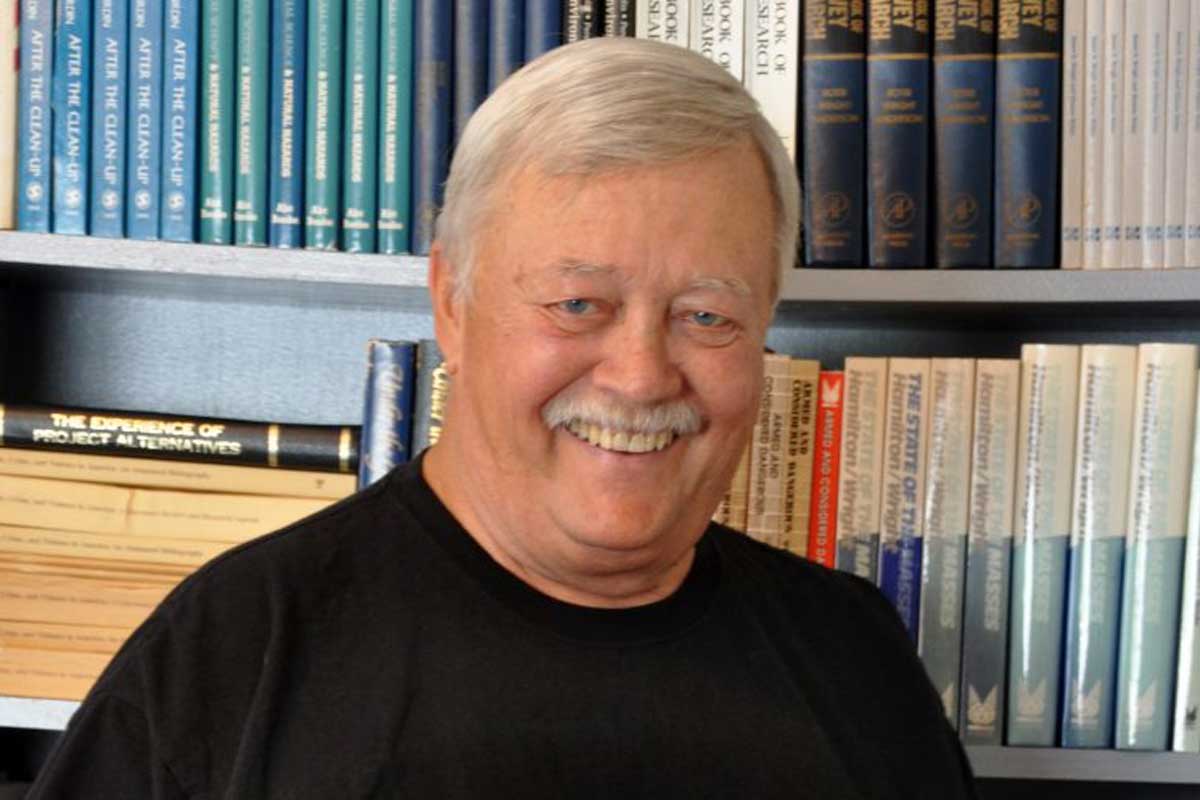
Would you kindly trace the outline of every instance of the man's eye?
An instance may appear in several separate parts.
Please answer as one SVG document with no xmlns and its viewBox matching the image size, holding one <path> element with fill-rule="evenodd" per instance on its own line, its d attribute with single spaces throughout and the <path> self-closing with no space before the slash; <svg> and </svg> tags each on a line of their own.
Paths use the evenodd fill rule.
<svg viewBox="0 0 1200 800">
<path fill-rule="evenodd" d="M 571 315 L 581 315 L 593 310 L 593 304 L 589 301 L 579 298 L 571 298 L 558 303 L 559 308 Z"/>
<path fill-rule="evenodd" d="M 718 327 L 730 320 L 720 315 L 705 311 L 697 311 L 690 314 L 692 321 L 701 326 L 707 328 Z"/>
</svg>

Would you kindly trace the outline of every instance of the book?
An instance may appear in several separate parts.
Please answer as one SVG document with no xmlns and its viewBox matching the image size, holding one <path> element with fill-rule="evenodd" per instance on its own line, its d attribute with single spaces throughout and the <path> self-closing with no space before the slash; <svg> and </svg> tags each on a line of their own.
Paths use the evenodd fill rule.
<svg viewBox="0 0 1200 800">
<path fill-rule="evenodd" d="M 878 580 L 879 527 L 887 381 L 887 358 L 847 357 L 844 363 L 844 392 L 836 535 L 836 567 L 874 582 Z"/>
<path fill-rule="evenodd" d="M 52 0 L 22 0 L 20 13 L 19 88 L 17 148 L 17 229 L 24 231 L 49 233 L 51 227 L 51 186 L 52 130 L 51 81 L 54 53 L 54 5 Z"/>
<path fill-rule="evenodd" d="M 170 584 L 126 579 L 118 580 L 61 575 L 31 574 L 0 568 L 0 599 L 4 604 L 6 617 L 9 621 L 117 627 L 131 630 L 143 621 L 173 588 Z"/>
<path fill-rule="evenodd" d="M 1188 265 L 1200 265 L 1200 0 L 1192 0 L 1189 18 L 1189 53 L 1188 106 L 1185 207 L 1185 260 Z"/>
<path fill-rule="evenodd" d="M 867 259 L 870 267 L 913 268 L 928 265 L 928 153 L 930 106 L 930 47 L 928 5 L 885 0 L 870 4 L 867 49 L 867 116 Z"/>
<path fill-rule="evenodd" d="M 161 179 L 162 206 L 160 220 L 161 235 L 164 240 L 186 242 L 196 241 L 197 202 L 196 155 L 199 78 L 199 24 L 200 0 L 166 0 L 164 102 L 162 126 L 163 168 Z"/>
<path fill-rule="evenodd" d="M 451 145 L 451 95 L 452 23 L 449 4 L 439 0 L 416 0 L 414 14 L 413 130 L 412 165 L 412 231 L 411 248 L 414 254 L 427 255 L 433 240 L 435 219 L 442 203 L 444 183 L 448 172 Z"/>
<path fill-rule="evenodd" d="M 971 447 L 970 492 L 962 638 L 962 666 L 958 729 L 965 744 L 1001 745 L 1006 704 L 1005 668 L 1007 663 L 1009 597 L 1020 393 L 1020 362 L 1015 359 L 978 359 L 976 369 Z"/>
<path fill-rule="evenodd" d="M 16 175 L 18 86 L 19 28 L 20 0 L 0 0 L 0 153 L 6 154 L 6 158 L 0 158 L 0 230 L 15 228 Z"/>
<path fill-rule="evenodd" d="M 350 252 L 375 252 L 378 178 L 378 152 L 379 38 L 380 0 L 348 0 L 346 11 L 345 84 L 344 92 L 345 104 L 342 163 L 342 250 Z"/>
<path fill-rule="evenodd" d="M 746 0 L 715 0 L 715 2 L 694 2 L 690 19 L 688 47 L 720 65 L 739 81 L 743 80 L 745 51 L 744 46 L 746 16 L 745 7 Z M 627 3 L 624 8 L 605 10 L 605 35 L 627 35 L 609 23 L 615 22 L 619 23 L 621 12 L 627 13 Z"/>
<path fill-rule="evenodd" d="M 308 0 L 307 25 L 305 139 L 304 231 L 306 248 L 331 250 L 337 247 L 340 215 L 342 90 L 343 68 L 342 51 L 345 3 L 334 0 Z"/>
<path fill-rule="evenodd" d="M 126 63 L 128 56 L 128 16 L 129 0 L 96 0 L 94 11 L 94 31 L 91 74 L 92 86 L 90 182 L 88 231 L 92 236 L 124 238 L 125 196 L 124 184 L 126 147 L 124 124 L 128 100 Z"/>
<path fill-rule="evenodd" d="M 235 86 L 236 0 L 201 0 L 201 72 L 199 138 L 200 199 L 198 217 L 198 233 L 201 243 L 228 244 L 233 243 Z"/>
<path fill-rule="evenodd" d="M 1120 630 L 1120 647 L 1118 656 L 1115 745 L 1118 749 L 1165 750 L 1169 744 L 1179 629 L 1182 578 L 1196 398 L 1197 346 L 1176 344 L 1141 344 L 1138 348 L 1136 394 Z"/>
<path fill-rule="evenodd" d="M 1126 268 L 1155 268 L 1161 266 L 1162 248 L 1161 230 L 1164 194 L 1161 163 L 1165 155 L 1165 132 L 1162 106 L 1165 99 L 1165 14 L 1154 3 L 1130 2 L 1126 6 L 1125 28 L 1124 133 L 1122 217 L 1124 226 L 1122 265 Z M 1155 180 L 1153 190 L 1144 184 Z"/>
<path fill-rule="evenodd" d="M 1101 204 L 1102 236 L 1100 267 L 1104 269 L 1119 269 L 1123 267 L 1124 240 L 1123 200 L 1125 111 L 1124 89 L 1125 69 L 1125 0 L 1106 0 L 1104 11 L 1104 54 L 1103 77 L 1104 128 L 1102 148 L 1102 200 Z"/>
<path fill-rule="evenodd" d="M 1063 269 L 1083 269 L 1083 239 L 1084 125 L 1083 106 L 1087 90 L 1085 53 L 1086 31 L 1086 7 L 1083 0 L 1066 0 L 1063 5 L 1063 14 L 1061 90 L 1061 209 L 1059 266 Z"/>
<path fill-rule="evenodd" d="M 802 121 L 803 147 L 805 265 L 816 267 L 865 265 L 865 248 L 866 48 L 865 20 L 862 6 L 826 3 L 808 3 L 805 8 Z"/>
<path fill-rule="evenodd" d="M 1188 505 L 1180 611 L 1179 653 L 1176 670 L 1176 686 L 1172 717 L 1171 750 L 1178 752 L 1200 753 L 1200 636 L 1196 635 L 1200 627 L 1200 468 L 1200 402 L 1199 398 L 1193 424 L 1196 432 L 1192 447 L 1192 466 Z"/>
<path fill-rule="evenodd" d="M 6 647 L 0 644 L 0 695 L 7 696 L 79 701 L 84 698 L 112 657 L 106 653 L 42 651 L 38 649 Z"/>
<path fill-rule="evenodd" d="M 800 71 L 799 61 L 801 46 L 800 4 L 778 2 L 774 0 L 746 0 L 746 12 L 743 84 L 752 96 L 759 102 L 762 113 L 773 126 L 793 160 L 797 158 L 797 126 Z M 664 41 L 686 46 L 686 42 L 671 36 L 670 9 L 676 5 L 679 10 L 679 27 L 685 40 L 687 33 L 688 4 L 681 2 L 662 4 L 666 11 Z"/>
<path fill-rule="evenodd" d="M 0 448 L 0 475 L 12 475 L 140 487 L 216 492 L 340 499 L 355 492 L 355 478 L 349 474 L 285 468 L 236 465 L 198 461 L 186 461 L 82 452 L 47 451 L 6 446 Z"/>
<path fill-rule="evenodd" d="M 489 41 L 489 0 L 453 0 L 453 57 L 452 61 L 453 121 L 452 141 L 457 143 L 471 116 L 488 95 Z"/>
<path fill-rule="evenodd" d="M 813 450 L 813 478 L 811 488 L 807 558 L 829 568 L 836 567 L 837 545 L 836 541 L 840 455 L 844 389 L 844 373 L 840 371 L 822 371 L 820 375 Z"/>
<path fill-rule="evenodd" d="M 635 12 L 636 0 L 603 0 L 604 12 L 603 35 L 612 36 L 631 37 L 635 36 Z M 722 4 L 731 6 L 743 0 L 719 0 Z"/>
<path fill-rule="evenodd" d="M 449 376 L 444 367 L 442 355 L 435 339 L 423 339 L 418 342 L 415 361 L 415 392 L 413 402 L 413 428 L 410 458 L 414 458 L 426 448 L 436 443 L 441 432 L 446 400 L 450 385 Z"/>
<path fill-rule="evenodd" d="M 920 578 L 920 618 L 917 645 L 919 655 L 943 704 L 943 709 L 951 725 L 957 727 L 959 718 L 963 605 L 969 511 L 970 476 L 974 398 L 975 361 L 968 358 L 933 358 L 930 363 L 928 445 L 924 497 L 924 529 Z"/>
<path fill-rule="evenodd" d="M 126 181 L 126 236 L 133 239 L 156 240 L 160 238 L 160 229 L 162 145 L 163 77 L 163 40 L 164 4 L 162 0 L 130 0 L 128 86 L 130 99 L 126 133 L 127 140 Z"/>
<path fill-rule="evenodd" d="M 1027 344 L 1021 348 L 1021 396 L 1016 479 L 1015 522 L 1013 543 L 1006 745 L 1054 746 L 1058 738 L 1057 729 L 1069 533 L 1080 354 L 1078 346 Z"/>
<path fill-rule="evenodd" d="M 489 32 L 489 45 L 488 80 L 489 93 L 497 88 L 505 79 L 522 66 L 525 60 L 525 0 L 491 0 Z"/>
<path fill-rule="evenodd" d="M 0 446 L 202 461 L 351 473 L 357 472 L 359 439 L 357 428 L 346 426 L 296 425 L 111 410 L 0 403 Z"/>
<path fill-rule="evenodd" d="M 787 355 L 765 354 L 763 386 L 756 421 L 752 432 L 750 457 L 748 511 L 746 533 L 754 539 L 776 547 L 783 547 L 784 482 L 785 461 L 792 385 L 790 359 Z"/>
<path fill-rule="evenodd" d="M 718 510 L 719 515 L 718 522 L 738 531 L 745 532 L 747 526 L 749 485 L 749 473 L 751 446 L 748 441 L 738 461 L 729 489 Z"/>
<path fill-rule="evenodd" d="M 388 254 L 408 252 L 410 244 L 411 144 L 412 140 L 413 12 L 412 0 L 381 0 L 380 67 L 379 160 L 378 213 L 378 252 Z"/>
<path fill-rule="evenodd" d="M 1117 643 L 1132 437 L 1134 385 L 1137 351 L 1135 346 L 1085 345 L 1081 349 L 1078 410 L 1075 439 L 1075 463 L 1072 496 L 1067 616 L 1064 663 L 1061 744 L 1066 747 L 1111 747 L 1113 736 Z"/>
<path fill-rule="evenodd" d="M 58 626 L 46 624 L 0 621 L 0 648 L 9 649 L 41 650 L 51 652 L 82 652 L 113 655 L 125 641 L 129 631 L 119 628 L 108 628 L 97 626 Z"/>
<path fill-rule="evenodd" d="M 1055 0 L 998 0 L 995 160 L 993 263 L 998 268 L 1021 268 L 1054 267 L 1057 238 L 1059 158 L 1061 5 Z"/>
<path fill-rule="evenodd" d="M 267 245 L 268 209 L 268 118 L 270 75 L 270 48 L 261 45 L 270 38 L 270 0 L 237 0 L 237 32 L 236 61 L 237 65 L 236 116 L 233 235 L 235 245 Z"/>
<path fill-rule="evenodd" d="M 1187 267 L 1185 229 L 1186 221 L 1188 102 L 1191 0 L 1170 0 L 1168 14 L 1166 81 L 1166 100 L 1164 117 L 1165 139 L 1164 179 L 1165 185 L 1164 216 L 1164 253 L 1162 265 L 1166 268 L 1182 268 Z"/>
<path fill-rule="evenodd" d="M 416 346 L 413 342 L 373 339 L 368 342 L 362 436 L 362 453 L 359 461 L 358 488 L 365 488 L 387 474 L 392 468 L 409 460 L 409 447 L 411 439 Z"/>
<path fill-rule="evenodd" d="M 303 248 L 304 169 L 305 105 L 307 38 L 307 0 L 272 0 L 271 19 L 272 32 L 270 100 L 271 104 L 269 141 L 268 244 L 273 247 L 288 248 Z"/>
<path fill-rule="evenodd" d="M 88 70 L 91 59 L 92 27 L 90 0 L 57 0 L 52 88 L 52 107 L 54 138 L 51 170 L 53 195 L 52 230 L 57 233 L 82 235 L 87 233 L 88 209 L 88 186 L 90 146 L 91 75 Z"/>
<path fill-rule="evenodd" d="M 200 566 L 228 549 L 231 543 L 184 539 L 175 537 L 131 536 L 120 533 L 96 533 L 63 529 L 0 525 L 0 554 L 11 562 L 14 557 L 27 556 L 60 563 L 109 563 L 114 569 L 120 565 L 161 565 L 187 572 Z"/>
<path fill-rule="evenodd" d="M 921 611 L 921 568 L 923 555 L 924 507 L 930 398 L 930 360 L 917 358 L 889 358 L 883 451 L 879 529 L 880 538 L 878 583 L 885 597 L 894 605 L 915 645 L 918 639 Z"/>
<path fill-rule="evenodd" d="M 681 2 L 653 3 L 645 1 L 635 3 L 634 30 L 637 37 L 659 41 L 684 47 L 688 45 L 691 0 L 681 0 Z M 759 3 L 759 0 L 747 0 L 747 14 L 750 14 L 750 6 Z"/>
<path fill-rule="evenodd" d="M 563 39 L 564 43 L 571 43 L 603 35 L 603 24 L 604 20 L 602 0 L 564 0 L 564 22 Z"/>
<path fill-rule="evenodd" d="M 784 426 L 783 492 L 783 505 L 781 521 L 781 546 L 802 557 L 806 556 L 809 536 L 809 518 L 813 468 L 815 422 L 820 362 L 812 359 L 791 358 L 789 362 L 787 416 Z"/>
<path fill-rule="evenodd" d="M 563 20 L 561 0 L 526 0 L 525 39 L 525 61 L 531 61 L 562 43 Z"/>
<path fill-rule="evenodd" d="M 1107 89 L 1105 77 L 1105 30 L 1106 0 L 1085 0 L 1085 26 L 1082 55 L 1084 78 L 1082 122 L 1083 166 L 1082 215 L 1083 269 L 1099 269 L 1102 264 L 1103 220 L 1103 196 L 1105 189 L 1105 169 L 1104 148 L 1106 131 L 1105 120 L 1105 106 Z"/>
</svg>

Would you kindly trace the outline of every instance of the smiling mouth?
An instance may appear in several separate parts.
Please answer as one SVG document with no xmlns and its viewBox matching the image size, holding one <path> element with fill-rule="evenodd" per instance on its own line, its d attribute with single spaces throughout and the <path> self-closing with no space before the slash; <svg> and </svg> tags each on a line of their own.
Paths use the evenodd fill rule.
<svg viewBox="0 0 1200 800">
<path fill-rule="evenodd" d="M 574 420 L 563 427 L 577 438 L 606 451 L 637 454 L 663 450 L 675 440 L 676 436 L 672 431 L 663 431 L 656 433 L 631 432 L 613 429 Z"/>
</svg>

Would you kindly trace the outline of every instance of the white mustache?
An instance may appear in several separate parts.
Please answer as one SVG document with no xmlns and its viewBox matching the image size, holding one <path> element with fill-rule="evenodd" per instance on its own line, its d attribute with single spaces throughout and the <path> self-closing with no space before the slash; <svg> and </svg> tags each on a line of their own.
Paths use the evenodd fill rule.
<svg viewBox="0 0 1200 800">
<path fill-rule="evenodd" d="M 578 397 L 564 392 L 551 399 L 542 409 L 542 417 L 545 424 L 552 429 L 576 421 L 609 429 L 627 431 L 631 433 L 653 434 L 668 431 L 676 435 L 685 435 L 699 432 L 702 423 L 700 413 L 687 402 L 677 401 L 649 406 L 631 406 L 615 402 L 610 399 Z"/>
</svg>

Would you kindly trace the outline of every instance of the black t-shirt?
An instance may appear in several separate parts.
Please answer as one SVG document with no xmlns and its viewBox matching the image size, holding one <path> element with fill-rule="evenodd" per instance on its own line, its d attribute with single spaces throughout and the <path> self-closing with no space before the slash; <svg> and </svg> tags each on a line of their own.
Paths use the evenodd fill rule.
<svg viewBox="0 0 1200 800">
<path fill-rule="evenodd" d="M 975 796 L 964 755 L 895 613 L 869 583 L 813 565 L 714 524 L 699 541 L 693 567 L 680 588 L 668 599 L 632 609 L 600 610 L 567 604 L 542 595 L 501 567 L 466 533 L 423 480 L 418 462 L 399 469 L 369 489 L 283 531 L 252 541 L 214 560 L 181 585 L 122 648 L 77 713 L 36 783 L 32 797 L 127 798 L 508 798 L 954 798 Z"/>
</svg>

